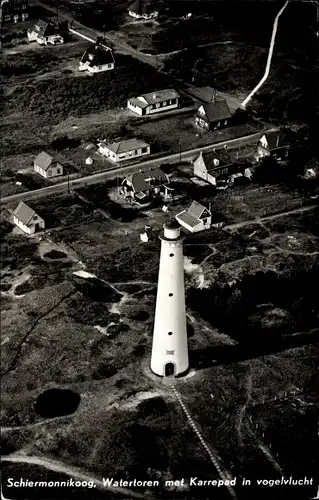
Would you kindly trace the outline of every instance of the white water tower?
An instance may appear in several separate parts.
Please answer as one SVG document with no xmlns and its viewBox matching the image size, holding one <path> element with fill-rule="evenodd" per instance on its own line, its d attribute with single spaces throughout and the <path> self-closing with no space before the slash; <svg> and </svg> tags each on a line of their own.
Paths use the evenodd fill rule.
<svg viewBox="0 0 319 500">
<path fill-rule="evenodd" d="M 158 284 L 152 347 L 151 364 L 151 370 L 156 374 L 163 377 L 170 376 L 176 376 L 186 372 L 189 366 L 187 332 L 185 302 L 184 277 L 183 242 L 184 238 L 180 233 L 181 227 L 175 219 L 163 225 L 165 230 L 160 234 L 161 244 L 161 249 Z"/>
</svg>

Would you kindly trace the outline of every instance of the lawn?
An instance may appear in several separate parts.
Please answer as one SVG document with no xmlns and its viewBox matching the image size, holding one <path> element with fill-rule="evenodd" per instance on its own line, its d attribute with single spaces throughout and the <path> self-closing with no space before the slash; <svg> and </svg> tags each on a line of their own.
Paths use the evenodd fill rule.
<svg viewBox="0 0 319 500">
<path fill-rule="evenodd" d="M 255 133 L 259 130 L 264 130 L 263 124 L 252 122 L 223 129 L 210 132 L 205 131 L 195 126 L 194 119 L 194 112 L 191 113 L 162 119 L 141 124 L 133 124 L 134 128 L 147 140 L 151 141 L 175 153 L 179 152 L 179 142 L 181 145 L 181 149 L 184 150 L 195 148 L 216 142 L 221 142 L 238 137 Z"/>
</svg>

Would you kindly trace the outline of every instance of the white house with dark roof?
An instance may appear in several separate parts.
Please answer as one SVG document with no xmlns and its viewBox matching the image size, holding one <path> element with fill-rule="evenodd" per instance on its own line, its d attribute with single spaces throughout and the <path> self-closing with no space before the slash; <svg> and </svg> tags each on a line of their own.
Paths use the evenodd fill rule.
<svg viewBox="0 0 319 500">
<path fill-rule="evenodd" d="M 211 224 L 211 211 L 196 201 L 193 201 L 189 208 L 181 212 L 174 217 L 184 228 L 193 233 L 194 232 L 202 231 L 202 230 L 210 228 Z"/>
<path fill-rule="evenodd" d="M 158 195 L 163 196 L 164 199 L 168 199 L 172 198 L 173 190 L 169 185 L 169 178 L 160 168 L 156 167 L 148 170 L 134 173 L 123 180 L 122 185 L 122 191 L 125 196 L 133 198 L 138 201 L 146 201 L 151 196 Z"/>
<path fill-rule="evenodd" d="M 115 63 L 112 49 L 109 47 L 99 42 L 91 45 L 84 53 L 80 61 L 79 66 L 79 71 L 87 71 L 91 73 L 96 73 L 105 71 L 109 71 L 114 69 Z"/>
<path fill-rule="evenodd" d="M 193 162 L 195 176 L 200 178 L 213 185 L 218 189 L 223 189 L 234 183 L 238 178 L 242 177 L 251 178 L 252 174 L 251 169 L 244 163 L 234 162 L 229 154 L 226 151 L 220 150 L 216 152 L 210 152 L 204 153 L 201 151 L 198 157 Z"/>
<path fill-rule="evenodd" d="M 134 138 L 112 143 L 110 144 L 106 144 L 103 142 L 99 144 L 99 151 L 103 156 L 107 158 L 113 162 L 118 162 L 133 159 L 139 158 L 146 155 L 150 154 L 150 145 L 144 141 L 139 139 Z"/>
<path fill-rule="evenodd" d="M 225 99 L 220 99 L 218 100 L 214 97 L 212 102 L 202 104 L 199 108 L 195 116 L 195 121 L 196 125 L 209 131 L 229 125 L 229 121 L 232 116 L 230 109 Z"/>
<path fill-rule="evenodd" d="M 141 115 L 153 114 L 161 112 L 178 108 L 179 104 L 179 94 L 173 89 L 166 89 L 164 90 L 156 91 L 136 97 L 130 98 L 127 103 L 127 107 L 136 114 Z"/>
<path fill-rule="evenodd" d="M 63 166 L 52 158 L 50 155 L 43 151 L 35 158 L 34 162 L 34 171 L 41 175 L 45 178 L 50 178 L 64 175 L 63 174 Z"/>
<path fill-rule="evenodd" d="M 45 223 L 43 219 L 31 208 L 22 201 L 21 201 L 13 212 L 13 216 L 14 224 L 22 230 L 28 234 L 33 234 L 37 231 L 45 228 Z"/>
<path fill-rule="evenodd" d="M 259 161 L 268 156 L 273 156 L 275 159 L 282 160 L 288 157 L 289 149 L 289 142 L 286 134 L 280 129 L 275 130 L 271 130 L 262 135 L 258 143 L 257 148 L 257 154 L 256 158 L 258 162 Z"/>
<path fill-rule="evenodd" d="M 194 175 L 216 186 L 216 180 L 219 175 L 224 174 L 228 174 L 230 166 L 234 164 L 229 154 L 223 151 L 213 152 L 204 153 L 201 151 L 198 157 L 194 160 L 193 164 L 194 168 Z"/>
<path fill-rule="evenodd" d="M 129 6 L 128 11 L 130 16 L 135 18 L 138 19 L 150 19 L 155 18 L 158 16 L 158 12 L 154 9 L 150 0 L 136 0 Z"/>
<path fill-rule="evenodd" d="M 48 38 L 56 33 L 55 28 L 53 24 L 40 19 L 29 29 L 28 28 L 27 32 L 28 42 L 37 41 L 40 39 L 47 39 L 48 41 Z"/>
</svg>

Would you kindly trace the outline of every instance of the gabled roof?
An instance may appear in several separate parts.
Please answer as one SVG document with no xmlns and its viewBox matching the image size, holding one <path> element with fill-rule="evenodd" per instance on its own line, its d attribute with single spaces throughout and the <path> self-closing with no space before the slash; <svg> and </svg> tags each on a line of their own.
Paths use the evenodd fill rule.
<svg viewBox="0 0 319 500">
<path fill-rule="evenodd" d="M 188 213 L 199 219 L 202 214 L 206 209 L 207 208 L 196 201 L 193 201 L 191 205 L 188 210 Z"/>
<path fill-rule="evenodd" d="M 270 152 L 271 151 L 275 149 L 289 145 L 286 134 L 284 134 L 282 130 L 274 130 L 267 132 L 264 134 L 267 140 L 267 141 L 269 147 Z"/>
<path fill-rule="evenodd" d="M 140 96 L 146 100 L 148 104 L 153 104 L 167 100 L 171 99 L 175 99 L 179 97 L 179 94 L 173 89 L 163 89 L 165 90 L 156 91 Z"/>
<path fill-rule="evenodd" d="M 228 166 L 234 163 L 231 157 L 227 152 L 223 150 L 220 150 L 216 152 L 211 152 L 203 153 L 201 152 L 198 158 L 202 157 L 206 167 L 207 171 L 216 170 L 219 168 Z M 219 164 L 215 166 L 214 161 L 215 159 L 219 160 Z"/>
<path fill-rule="evenodd" d="M 144 141 L 137 139 L 129 139 L 127 140 L 126 140 L 109 144 L 102 143 L 101 146 L 106 148 L 116 154 L 119 154 L 131 151 L 135 149 L 140 148 L 148 147 L 150 145 Z"/>
<path fill-rule="evenodd" d="M 162 170 L 158 168 L 154 168 L 146 171 L 140 172 L 135 173 L 127 177 L 126 180 L 132 184 L 133 189 L 136 193 L 142 191 L 147 191 L 151 186 L 158 186 L 164 184 L 168 182 L 168 178 L 166 174 Z"/>
<path fill-rule="evenodd" d="M 25 225 L 27 225 L 35 214 L 35 211 L 32 209 L 22 201 L 21 201 L 16 208 L 13 213 L 14 216 L 18 219 Z"/>
<path fill-rule="evenodd" d="M 50 155 L 43 151 L 35 158 L 34 163 L 42 169 L 46 171 L 52 163 L 53 159 Z"/>
<path fill-rule="evenodd" d="M 136 0 L 128 7 L 129 12 L 133 12 L 140 15 L 145 14 L 149 14 L 154 11 L 154 7 L 153 9 L 151 3 L 149 0 Z"/>
<path fill-rule="evenodd" d="M 147 108 L 149 104 L 145 102 L 144 102 L 138 98 L 130 98 L 129 101 L 131 104 L 141 108 L 142 109 Z"/>
<path fill-rule="evenodd" d="M 114 59 L 112 50 L 108 47 L 98 43 L 91 45 L 84 53 L 80 61 L 82 63 L 88 62 L 91 67 L 108 64 L 114 63 Z"/>
<path fill-rule="evenodd" d="M 213 102 L 203 104 L 199 107 L 203 107 L 208 121 L 210 122 L 214 122 L 225 119 L 229 119 L 232 116 L 226 100 L 222 99 L 224 100 L 217 100 Z"/>
<path fill-rule="evenodd" d="M 193 201 L 189 208 L 186 210 L 176 215 L 176 219 L 182 223 L 184 223 L 183 222 L 189 226 L 194 227 L 199 223 L 199 220 L 201 216 L 205 210 L 209 210 L 207 208 L 196 201 Z"/>
<path fill-rule="evenodd" d="M 52 24 L 40 19 L 34 25 L 31 29 L 30 31 L 34 32 L 41 36 L 47 36 L 51 35 L 55 33 L 55 26 Z"/>
</svg>

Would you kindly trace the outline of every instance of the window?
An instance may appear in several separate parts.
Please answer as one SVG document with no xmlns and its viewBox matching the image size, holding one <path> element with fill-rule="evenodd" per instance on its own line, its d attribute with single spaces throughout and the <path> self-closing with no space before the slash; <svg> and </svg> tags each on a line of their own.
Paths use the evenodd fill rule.
<svg viewBox="0 0 319 500">
<path fill-rule="evenodd" d="M 60 174 L 61 173 L 61 169 L 59 168 L 57 168 L 57 174 Z"/>
<path fill-rule="evenodd" d="M 22 4 L 22 9 L 25 10 L 26 8 L 26 4 Z"/>
<path fill-rule="evenodd" d="M 37 215 L 34 215 L 33 219 L 36 220 L 37 220 Z"/>
<path fill-rule="evenodd" d="M 163 101 L 163 106 L 166 106 L 167 105 L 167 101 Z"/>
<path fill-rule="evenodd" d="M 176 104 L 176 98 L 172 99 L 170 101 L 171 104 Z"/>
<path fill-rule="evenodd" d="M 10 21 L 11 16 L 9 15 L 5 15 L 4 20 L 6 21 Z"/>
<path fill-rule="evenodd" d="M 48 176 L 52 176 L 52 172 L 50 169 L 48 172 Z"/>
<path fill-rule="evenodd" d="M 166 350 L 166 355 L 174 355 L 175 351 L 173 350 Z"/>
<path fill-rule="evenodd" d="M 160 107 L 160 103 L 156 103 L 156 108 L 159 108 Z"/>
<path fill-rule="evenodd" d="M 171 257 L 173 257 L 175 255 L 172 253 L 168 255 Z"/>
<path fill-rule="evenodd" d="M 149 152 L 148 151 L 148 147 L 145 147 L 141 149 L 142 154 L 145 153 Z"/>
</svg>

